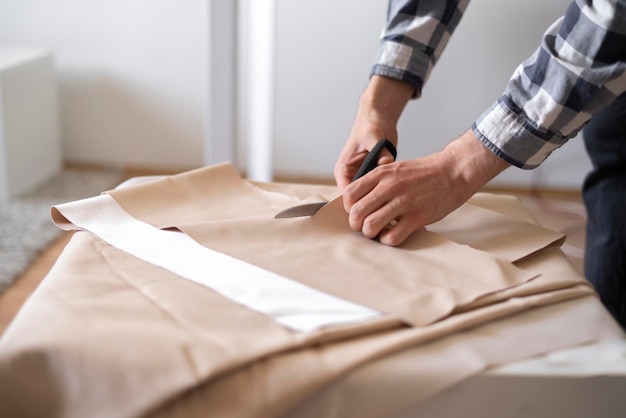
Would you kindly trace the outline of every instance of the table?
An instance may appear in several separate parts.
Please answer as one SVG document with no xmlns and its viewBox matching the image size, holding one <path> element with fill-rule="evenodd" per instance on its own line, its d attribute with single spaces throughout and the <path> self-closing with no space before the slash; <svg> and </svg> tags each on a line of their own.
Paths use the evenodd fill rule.
<svg viewBox="0 0 626 418">
<path fill-rule="evenodd" d="M 444 416 L 471 411 L 488 416 L 533 410 L 533 416 L 550 415 L 557 409 L 578 417 L 590 412 L 582 404 L 605 416 L 618 416 L 625 403 L 617 394 L 624 391 L 624 336 L 588 286 L 559 250 L 553 234 L 532 227 L 516 199 L 480 194 L 444 222 L 409 240 L 414 247 L 386 249 L 345 229 L 343 212 L 333 203 L 312 218 L 277 223 L 269 215 L 302 198 L 316 194 L 331 198 L 336 190 L 313 186 L 249 183 L 238 177 L 231 167 L 221 165 L 125 187 L 82 202 L 56 207 L 55 220 L 61 226 L 79 229 L 47 277 L 0 340 L 0 405 L 28 416 L 78 416 L 153 417 L 192 416 L 372 417 L 413 415 Z M 176 248 L 163 248 L 158 242 L 163 235 L 195 240 L 195 250 L 214 251 L 273 271 L 281 271 L 309 239 L 332 236 L 319 247 L 325 263 L 309 264 L 324 291 L 357 267 L 353 260 L 391 259 L 400 264 L 426 253 L 439 257 L 424 241 L 458 255 L 467 254 L 479 258 L 494 253 L 508 280 L 491 282 L 472 300 L 457 299 L 452 311 L 439 312 L 441 292 L 428 293 L 435 301 L 423 299 L 416 311 L 430 305 L 438 315 L 426 324 L 405 305 L 389 305 L 378 293 L 391 291 L 386 281 L 367 281 L 379 290 L 368 293 L 359 277 L 343 294 L 351 301 L 352 288 L 382 313 L 356 322 L 290 330 L 292 322 L 280 322 L 286 311 L 259 313 L 259 305 L 240 306 L 248 300 L 263 302 L 274 297 L 255 288 L 242 289 L 245 297 L 234 303 L 215 282 L 186 280 L 190 265 L 171 265 Z M 156 237 L 139 247 L 153 247 L 162 255 L 154 263 L 117 248 L 110 232 L 140 225 Z M 569 357 L 561 350 L 585 345 L 572 362 L 587 369 L 557 375 L 558 364 Z M 528 398 L 518 387 L 539 388 L 538 382 L 561 396 Z M 211 279 L 230 277 L 217 257 L 212 268 L 204 270 Z M 595 396 L 591 401 L 562 403 L 562 394 Z M 503 392 L 494 405 L 483 403 L 495 384 Z M 341 269 L 341 276 L 319 277 L 327 264 Z M 385 275 L 390 266 L 371 263 L 365 269 Z M 523 363 L 514 361 L 552 352 L 547 358 Z M 525 244 L 505 239 L 508 233 L 522 234 Z M 296 269 L 291 279 L 306 280 L 309 272 Z M 599 384 L 610 389 L 600 394 L 590 390 Z M 425 290 L 414 281 L 412 296 Z M 467 272 L 480 281 L 481 272 Z M 506 287 L 492 293 L 492 284 Z M 100 221 L 108 226 L 103 230 L 95 228 Z M 111 207 L 122 215 L 112 218 Z M 254 252 L 241 251 L 251 244 Z M 186 233 L 171 230 L 173 225 Z"/>
</svg>

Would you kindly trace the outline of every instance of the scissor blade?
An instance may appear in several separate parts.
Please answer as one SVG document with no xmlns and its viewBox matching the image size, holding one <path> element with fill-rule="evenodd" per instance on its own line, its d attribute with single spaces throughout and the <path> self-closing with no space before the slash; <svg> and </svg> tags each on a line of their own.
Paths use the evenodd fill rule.
<svg viewBox="0 0 626 418">
<path fill-rule="evenodd" d="M 288 218 L 297 217 L 310 216 L 314 215 L 317 211 L 327 204 L 329 202 L 316 202 L 314 203 L 308 203 L 295 206 L 288 208 L 277 213 L 273 218 Z"/>
<path fill-rule="evenodd" d="M 387 139 L 381 139 L 372 149 L 368 154 L 354 178 L 353 181 L 354 181 L 366 174 L 377 166 L 377 158 L 382 149 L 385 148 L 393 155 L 394 161 L 396 157 L 396 150 L 394 145 Z M 276 214 L 273 218 L 286 218 L 310 216 L 314 215 L 322 207 L 329 202 L 316 202 L 314 203 L 307 203 L 295 206 L 284 210 Z"/>
</svg>

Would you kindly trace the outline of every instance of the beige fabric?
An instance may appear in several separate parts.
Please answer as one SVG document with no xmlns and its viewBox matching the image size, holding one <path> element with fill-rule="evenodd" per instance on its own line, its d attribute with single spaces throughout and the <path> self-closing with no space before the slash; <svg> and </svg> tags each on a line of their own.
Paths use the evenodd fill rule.
<svg viewBox="0 0 626 418">
<path fill-rule="evenodd" d="M 550 246 L 560 247 L 565 238 L 563 234 L 542 228 L 534 224 L 522 221 L 515 221 L 509 216 L 498 214 L 470 203 L 463 206 L 450 214 L 443 220 L 429 226 L 428 230 L 441 234 L 450 240 L 461 244 L 465 244 L 504 259 L 514 262 Z"/>
<path fill-rule="evenodd" d="M 326 386 L 293 408 L 282 418 L 333 418 L 354 417 L 365 418 L 388 417 L 431 417 L 440 410 L 431 408 L 423 411 L 422 406 L 428 407 L 431 398 L 448 388 L 451 381 L 441 377 L 466 375 L 470 380 L 477 373 L 492 365 L 510 361 L 510 352 L 507 347 L 519 344 L 536 345 L 540 340 L 549 351 L 559 339 L 559 335 L 565 324 L 576 325 L 578 332 L 587 333 L 593 328 L 602 329 L 606 320 L 606 312 L 593 296 L 542 307 L 486 324 L 465 332 L 460 332 L 386 356 L 376 361 L 371 361 L 344 377 Z M 491 393 L 483 397 L 465 396 L 470 402 L 488 405 L 495 401 Z M 567 398 L 567 389 L 576 383 L 566 382 L 559 391 Z M 524 387 L 525 375 L 510 376 L 519 382 L 518 387 Z M 462 409 L 454 415 L 436 414 L 440 417 L 463 416 Z M 550 368 L 546 367 L 544 379 L 549 380 L 555 378 L 549 374 Z M 549 416 L 548 411 L 535 409 L 536 415 Z M 464 387 L 470 391 L 473 387 L 470 381 Z M 521 416 L 535 416 L 525 413 L 517 413 Z M 578 375 L 572 379 L 581 379 Z M 486 377 L 479 377 L 483 382 Z M 613 405 L 606 405 L 610 410 Z"/>
<path fill-rule="evenodd" d="M 133 216 L 160 228 L 172 227 L 171 221 L 187 223 L 255 217 L 270 218 L 281 210 L 301 202 L 301 200 L 284 194 L 264 191 L 243 180 L 229 163 L 211 167 L 199 169 L 132 187 L 118 189 L 108 192 Z"/>
<path fill-rule="evenodd" d="M 115 417 L 138 417 L 152 410 L 159 416 L 264 417 L 275 416 L 354 367 L 388 353 L 440 338 L 486 321 L 550 302 L 555 295 L 538 295 L 456 316 L 427 327 L 409 328 L 389 322 L 384 330 L 333 343 L 310 345 L 316 339 L 291 333 L 262 316 L 245 309 L 216 294 L 116 250 L 89 234 L 79 232 L 72 239 L 56 266 L 26 305 L 0 342 L 0 403 L 12 416 Z M 594 340 L 610 333 L 611 323 L 607 316 L 599 316 L 557 333 L 536 334 L 538 339 L 493 338 L 493 344 L 499 343 L 497 361 L 506 361 Z M 484 352 L 474 358 L 471 341 L 461 340 L 462 351 L 468 354 L 450 361 L 464 365 L 431 377 L 432 389 L 418 396 L 433 395 L 432 390 L 444 388 L 481 370 L 494 361 Z M 589 294 L 587 287 L 563 290 L 569 299 Z M 531 332 L 543 323 L 521 321 Z"/>
<path fill-rule="evenodd" d="M 394 314 L 413 325 L 423 325 L 437 320 L 485 295 L 521 284 L 538 276 L 535 272 L 520 270 L 507 261 L 446 239 L 441 235 L 426 231 L 413 235 L 399 248 L 385 247 L 350 230 L 340 200 L 335 199 L 310 218 L 272 219 L 280 205 L 293 206 L 293 200 L 284 195 L 265 192 L 243 181 L 230 165 L 220 165 L 136 187 L 112 191 L 111 195 L 132 215 L 157 227 L 177 227 L 203 245 L 296 280 L 318 289 L 377 310 Z M 442 229 L 452 230 L 460 244 L 472 244 L 479 249 L 495 238 L 499 238 L 498 245 L 489 247 L 497 255 L 503 255 L 514 261 L 561 239 L 562 235 L 522 222 L 503 222 L 504 216 L 483 209 L 467 207 L 460 210 L 451 223 L 440 225 Z M 492 222 L 495 232 L 489 235 L 477 233 Z M 158 195 L 156 205 L 152 197 Z M 522 244 L 515 238 L 520 235 Z"/>
<path fill-rule="evenodd" d="M 161 227 L 178 226 L 204 244 L 272 268 L 293 272 L 295 278 L 348 298 L 384 306 L 392 313 L 377 321 L 302 334 L 291 332 L 266 317 L 246 309 L 219 294 L 113 248 L 87 232 L 77 232 L 46 279 L 27 302 L 0 341 L 0 410 L 2 416 L 123 417 L 155 416 L 274 417 L 296 407 L 310 395 L 354 368 L 406 348 L 415 347 L 410 361 L 420 361 L 420 346 L 431 356 L 427 343 L 452 338 L 439 363 L 460 365 L 453 368 L 437 368 L 438 374 L 430 377 L 433 385 L 415 398 L 425 398 L 491 365 L 620 334 L 618 329 L 602 308 L 579 324 L 554 332 L 554 320 L 544 327 L 532 308 L 568 301 L 591 300 L 599 307 L 593 292 L 557 249 L 549 249 L 529 257 L 519 257 L 519 247 L 506 253 L 519 260 L 517 264 L 453 242 L 434 232 L 417 233 L 403 249 L 386 248 L 346 229 L 340 208 L 330 205 L 321 216 L 297 220 L 273 220 L 273 213 L 299 202 L 297 198 L 278 193 L 282 185 L 268 185 L 265 191 L 240 179 L 229 166 L 217 166 L 110 193 L 133 215 Z M 456 289 L 446 289 L 423 272 L 428 271 Z M 549 245 L 550 239 L 541 239 L 529 251 Z M 314 269 L 319 276 L 301 274 L 297 270 Z M 515 332 L 537 338 L 514 339 Z M 566 311 L 558 319 L 579 317 Z M 471 222 L 463 226 L 471 238 Z M 472 209 L 473 216 L 491 216 Z M 489 350 L 481 349 L 489 335 Z M 393 283 L 380 285 L 374 277 Z M 298 256 L 307 264 L 292 263 Z M 463 274 L 461 281 L 447 275 Z M 414 281 L 395 276 L 410 275 Z"/>
</svg>

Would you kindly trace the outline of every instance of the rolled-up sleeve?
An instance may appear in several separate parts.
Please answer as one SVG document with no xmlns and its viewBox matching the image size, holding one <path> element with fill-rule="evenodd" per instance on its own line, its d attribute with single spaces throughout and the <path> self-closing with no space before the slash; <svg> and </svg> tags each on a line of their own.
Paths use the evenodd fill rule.
<svg viewBox="0 0 626 418">
<path fill-rule="evenodd" d="M 383 31 L 378 55 L 371 74 L 394 78 L 411 84 L 415 89 L 414 97 L 419 97 L 423 86 L 436 62 L 441 54 L 454 30 L 458 24 L 469 1 L 407 0 L 389 0 L 387 23 Z"/>
<path fill-rule="evenodd" d="M 474 122 L 472 129 L 481 142 L 501 158 L 518 167 L 532 169 L 542 163 L 550 153 L 576 135 L 595 113 L 600 111 L 626 90 L 626 0 L 610 0 L 595 1 L 575 0 L 568 8 L 565 15 L 554 23 L 546 32 L 540 46 L 533 55 L 516 69 L 501 97 Z"/>
</svg>

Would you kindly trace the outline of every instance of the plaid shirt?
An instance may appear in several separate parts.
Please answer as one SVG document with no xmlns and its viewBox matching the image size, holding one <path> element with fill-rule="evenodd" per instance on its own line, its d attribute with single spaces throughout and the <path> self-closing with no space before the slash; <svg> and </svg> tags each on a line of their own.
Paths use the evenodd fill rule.
<svg viewBox="0 0 626 418">
<path fill-rule="evenodd" d="M 575 0 L 569 6 L 565 15 L 548 28 L 539 47 L 534 54 L 516 69 L 502 96 L 475 121 L 472 127 L 475 134 L 487 147 L 501 158 L 518 167 L 529 169 L 536 167 L 554 150 L 576 135 L 592 116 L 605 107 L 626 90 L 626 0 Z M 417 98 L 429 74 L 461 18 L 470 0 L 451 1 L 389 0 L 388 23 L 383 33 L 378 57 L 371 73 L 405 81 L 415 87 Z"/>
</svg>

